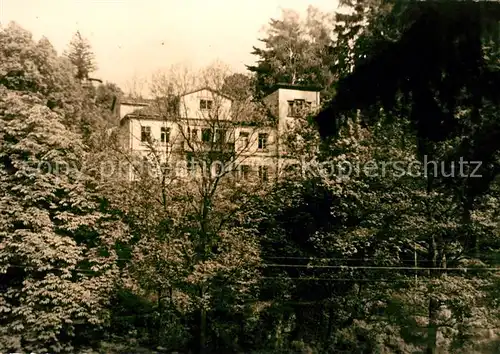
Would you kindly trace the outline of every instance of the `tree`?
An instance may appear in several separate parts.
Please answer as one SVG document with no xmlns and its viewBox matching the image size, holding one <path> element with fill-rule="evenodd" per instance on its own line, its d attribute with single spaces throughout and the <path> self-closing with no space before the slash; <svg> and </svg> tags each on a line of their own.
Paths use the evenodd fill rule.
<svg viewBox="0 0 500 354">
<path fill-rule="evenodd" d="M 240 347 L 238 340 L 242 334 L 240 325 L 228 325 L 228 321 L 246 322 L 258 273 L 258 249 L 254 229 L 249 225 L 242 227 L 238 221 L 246 215 L 246 201 L 253 192 L 265 190 L 262 185 L 252 185 L 250 180 L 238 180 L 238 166 L 249 164 L 259 129 L 267 129 L 259 105 L 251 103 L 249 96 L 238 109 L 229 109 L 229 99 L 222 91 L 232 74 L 223 63 L 216 63 L 198 72 L 177 66 L 166 72 L 156 74 L 152 81 L 152 102 L 150 106 L 134 113 L 145 118 L 153 116 L 161 120 L 170 133 L 163 143 L 153 139 L 146 143 L 145 155 L 136 157 L 134 175 L 140 182 L 126 194 L 136 196 L 127 207 L 128 213 L 136 223 L 134 227 L 138 235 L 132 251 L 133 262 L 129 266 L 131 277 L 148 298 L 154 299 L 158 326 L 163 331 L 150 334 L 156 343 L 174 350 L 185 350 L 189 346 L 201 352 L 213 350 L 235 350 Z M 190 96 L 185 95 L 198 88 L 206 89 L 202 92 L 211 103 L 195 120 L 190 120 Z M 237 134 L 242 128 L 249 134 L 245 139 Z M 148 157 L 148 164 L 143 164 L 143 157 Z"/>
<path fill-rule="evenodd" d="M 106 320 L 106 306 L 116 278 L 115 243 L 126 239 L 126 233 L 118 217 L 109 210 L 99 191 L 98 182 L 87 168 L 91 159 L 91 149 L 82 133 L 82 123 L 91 120 L 98 121 L 97 109 L 87 98 L 73 77 L 73 69 L 68 61 L 58 56 L 48 40 L 32 41 L 30 33 L 12 23 L 0 32 L 1 49 L 0 80 L 0 192 L 2 196 L 0 204 L 0 258 L 2 278 L 0 297 L 2 311 L 0 349 L 8 351 L 30 350 L 58 352 L 75 350 L 79 345 L 88 346 Z M 91 127 L 92 135 L 99 127 Z"/>
<path fill-rule="evenodd" d="M 2 221 L 0 228 L 0 261 L 5 279 L 1 299 L 3 311 L 1 341 L 3 350 L 47 350 L 57 352 L 71 350 L 71 338 L 90 324 L 98 325 L 103 323 L 105 307 L 115 274 L 113 244 L 124 235 L 118 221 L 99 211 L 99 198 L 88 187 L 91 182 L 82 170 L 83 146 L 79 137 L 64 127 L 59 116 L 43 105 L 43 101 L 34 95 L 8 91 L 2 88 L 2 99 L 0 113 L 2 143 L 1 148 L 0 189 L 3 195 L 1 206 Z"/>
<path fill-rule="evenodd" d="M 116 124 L 118 119 L 115 112 L 116 112 L 119 104 L 124 95 L 123 91 L 115 84 L 107 82 L 98 86 L 96 92 L 96 97 L 95 101 L 96 105 L 100 107 L 103 112 L 112 120 L 112 123 Z"/>
<path fill-rule="evenodd" d="M 317 153 L 318 132 L 299 144 L 295 138 L 288 140 L 296 146 L 290 151 L 305 157 L 306 161 L 319 161 L 316 166 L 276 187 L 263 197 L 262 204 L 253 207 L 257 214 L 266 215 L 258 228 L 261 232 L 262 263 L 269 265 L 264 270 L 265 283 L 260 286 L 263 301 L 269 301 L 273 310 L 262 324 L 266 331 L 281 341 L 274 350 L 298 340 L 308 343 L 315 342 L 320 352 L 355 351 L 407 351 L 424 350 L 433 333 L 440 333 L 444 338 L 439 347 L 469 346 L 483 335 L 474 327 L 474 323 L 496 323 L 495 308 L 485 302 L 492 279 L 481 262 L 477 262 L 477 270 L 459 271 L 474 264 L 464 252 L 460 207 L 450 191 L 439 190 L 427 195 L 427 179 L 423 170 L 409 170 L 400 175 L 393 162 L 409 168 L 419 157 L 415 144 L 416 138 L 404 128 L 407 123 L 400 121 L 392 124 L 390 129 L 385 125 L 369 129 L 351 121 L 325 151 Z M 474 220 L 474 233 L 485 235 L 490 247 L 498 247 L 498 239 L 484 222 L 484 216 Z M 440 303 L 430 325 L 423 320 L 428 316 L 430 296 Z M 312 126 L 305 126 L 292 133 L 296 137 L 301 129 L 304 137 L 311 133 Z M 279 334 L 280 326 L 291 328 L 288 333 Z M 370 170 L 375 163 L 377 171 Z M 437 240 L 429 242 L 431 235 Z M 469 312 L 470 320 L 464 317 Z M 424 271 L 430 268 L 430 275 Z"/>
<path fill-rule="evenodd" d="M 231 97 L 238 102 L 243 102 L 252 96 L 254 88 L 252 84 L 252 78 L 247 75 L 239 73 L 235 73 L 227 77 L 221 89 L 222 93 L 224 93 Z"/>
<path fill-rule="evenodd" d="M 25 30 L 16 24 L 12 22 L 5 27 L 1 29 L 0 36 L 1 45 L 0 83 L 8 89 L 29 91 L 41 93 L 47 100 L 46 105 L 53 110 L 67 109 L 67 101 L 74 101 L 81 95 L 81 91 L 72 79 L 73 71 L 69 63 L 57 56 L 56 51 L 46 38 L 42 38 L 37 42 L 33 41 L 31 33 Z M 78 102 L 72 102 L 73 106 Z"/>
<path fill-rule="evenodd" d="M 46 38 L 42 38 L 37 42 L 33 41 L 31 34 L 13 22 L 0 30 L 0 40 L 2 44 L 0 51 L 0 56 L 2 60 L 0 64 L 0 83 L 7 88 L 13 90 L 21 90 L 41 94 L 46 106 L 63 117 L 64 125 L 84 135 L 85 143 L 89 142 L 90 137 L 95 131 L 99 131 L 104 122 L 101 112 L 96 109 L 95 105 L 81 85 L 75 79 L 75 68 L 67 58 L 58 56 L 54 48 Z"/>
<path fill-rule="evenodd" d="M 434 141 L 441 141 L 460 132 L 452 115 L 443 113 L 430 98 L 432 89 L 425 82 L 432 82 L 435 86 L 441 102 L 449 112 L 454 112 L 458 109 L 457 93 L 464 87 L 482 86 L 486 98 L 496 101 L 496 95 L 491 85 L 498 80 L 496 70 L 487 67 L 481 44 L 484 35 L 491 37 L 490 33 L 495 31 L 488 28 L 482 34 L 480 24 L 483 20 L 490 23 L 496 15 L 496 6 L 492 4 L 481 8 L 472 2 L 454 3 L 437 2 L 432 4 L 422 3 L 404 6 L 397 2 L 387 17 L 382 17 L 379 22 L 372 22 L 373 28 L 387 21 L 397 22 L 397 17 L 412 19 L 401 32 L 397 41 L 368 33 L 359 42 L 373 40 L 372 46 L 362 49 L 371 51 L 371 55 L 367 57 L 366 52 L 358 56 L 354 72 L 342 78 L 336 85 L 340 90 L 324 111 L 318 118 L 322 134 L 329 135 L 334 132 L 336 125 L 331 117 L 341 118 L 339 112 L 346 112 L 355 107 L 359 109 L 381 102 L 387 110 L 397 109 L 397 100 L 399 91 L 406 96 L 411 92 L 413 96 L 412 101 L 417 111 L 435 112 L 440 118 L 435 120 L 428 115 L 413 114 L 411 119 L 422 119 L 414 123 L 421 137 Z M 475 14 L 457 31 L 455 26 L 463 20 L 466 13 Z M 426 65 L 422 66 L 422 61 L 415 62 L 415 53 L 423 53 Z M 461 76 L 459 81 L 451 83 L 454 76 L 460 76 L 456 70 L 467 70 L 467 73 Z M 394 60 L 393 54 L 406 59 L 403 66 L 399 60 Z M 444 43 L 434 35 L 438 31 L 443 33 Z M 445 79 L 441 77 L 442 72 L 450 73 L 450 78 Z M 383 76 L 384 86 L 376 88 L 380 83 Z M 455 14 L 445 19 L 445 13 Z M 465 32 L 468 28 L 467 36 L 461 37 Z"/>
<path fill-rule="evenodd" d="M 334 135 L 357 110 L 367 125 L 402 123 L 414 132 L 418 158 L 445 161 L 451 168 L 458 159 L 488 161 L 482 178 L 447 178 L 438 172 L 430 172 L 427 176 L 424 203 L 427 208 L 416 213 L 425 219 L 428 227 L 413 231 L 417 239 L 421 236 L 430 275 L 435 291 L 428 293 L 426 352 L 435 353 L 437 345 L 437 334 L 442 324 L 442 309 L 447 306 L 453 316 L 460 316 L 462 309 L 453 308 L 452 299 L 443 300 L 447 282 L 443 276 L 451 258 L 455 261 L 462 253 L 486 263 L 480 255 L 478 239 L 486 230 L 483 224 L 471 218 L 474 207 L 479 207 L 482 196 L 489 194 L 499 170 L 494 156 L 499 147 L 487 141 L 497 140 L 498 128 L 493 122 L 497 120 L 494 108 L 499 102 L 490 84 L 498 80 L 497 68 L 489 59 L 498 47 L 497 36 L 491 34 L 498 32 L 498 9 L 495 5 L 479 6 L 471 2 L 455 3 L 427 3 L 411 4 L 397 2 L 387 10 L 379 12 L 379 16 L 371 17 L 366 30 L 358 37 L 354 49 L 343 50 L 352 54 L 350 65 L 337 84 L 335 97 L 316 118 L 323 136 Z M 465 293 L 478 301 L 483 295 L 472 290 L 480 288 L 464 277 L 457 277 L 455 286 L 470 287 Z M 439 211 L 438 204 L 458 211 L 459 218 L 451 217 Z M 490 281 L 489 277 L 484 276 L 471 281 Z M 419 57 L 418 63 L 414 62 L 416 52 Z M 483 32 L 479 23 L 485 23 Z M 488 236 L 488 242 L 497 243 Z M 478 147 L 487 145 L 488 149 Z"/>
<path fill-rule="evenodd" d="M 324 150 L 316 154 L 317 134 L 300 141 L 293 133 L 289 142 L 310 160 L 345 163 L 356 166 L 356 162 L 385 164 L 389 161 L 423 161 L 426 156 L 449 169 L 463 155 L 490 162 L 482 184 L 479 179 L 448 178 L 433 172 L 403 179 L 393 176 L 349 176 L 343 179 L 320 176 L 309 177 L 305 181 L 293 180 L 270 193 L 255 209 L 267 215 L 259 230 L 266 230 L 262 236 L 263 262 L 279 264 L 265 270 L 265 276 L 277 278 L 261 288 L 261 292 L 272 290 L 273 309 L 279 313 L 269 329 L 282 341 L 305 340 L 332 346 L 319 351 L 392 351 L 411 352 L 417 350 L 435 351 L 437 346 L 468 345 L 478 333 L 464 314 L 474 314 L 475 321 L 495 323 L 495 306 L 486 305 L 487 287 L 494 283 L 486 269 L 474 271 L 474 275 L 465 276 L 453 267 L 466 270 L 467 264 L 490 264 L 487 257 L 471 257 L 470 239 L 481 237 L 484 241 L 481 250 L 498 249 L 497 237 L 479 215 L 497 186 L 495 180 L 494 144 L 486 143 L 487 129 L 492 139 L 496 136 L 494 99 L 487 83 L 484 93 L 488 98 L 480 109 L 482 121 L 471 125 L 466 118 L 472 101 L 456 94 L 456 119 L 468 127 L 459 130 L 449 129 L 446 137 L 436 137 L 448 128 L 435 126 L 450 120 L 429 116 L 430 109 L 413 110 L 420 96 L 407 96 L 409 71 L 415 74 L 415 81 L 423 80 L 428 70 L 436 76 L 439 105 L 447 106 L 445 90 L 453 92 L 451 83 L 465 83 L 455 72 L 431 71 L 431 66 L 466 63 L 468 59 L 437 60 L 461 52 L 439 44 L 441 52 L 433 50 L 426 65 L 406 65 L 426 50 L 433 32 L 430 26 L 422 26 L 425 36 L 410 39 L 406 31 L 419 21 L 418 12 L 411 3 L 392 4 L 381 1 L 348 2 L 354 11 L 338 16 L 334 35 L 337 40 L 329 50 L 334 73 L 341 79 L 331 91 L 340 90 L 319 118 L 320 133 L 327 137 L 329 128 L 340 133 L 330 142 L 324 140 Z M 327 323 L 326 344 L 307 324 L 308 318 L 313 323 Z M 473 126 L 476 133 L 468 145 L 457 138 Z M 491 68 L 483 68 L 479 71 L 490 77 L 486 83 L 495 78 Z M 474 194 L 474 212 L 463 203 Z M 279 329 L 289 326 L 296 329 L 286 335 L 279 335 Z M 493 147 L 474 152 L 468 149 L 469 145 Z M 323 316 L 325 305 L 339 320 Z M 300 135 L 306 138 L 311 132 L 311 126 L 306 126 Z M 485 46 L 484 57 L 490 59 L 493 52 Z M 296 300 L 288 306 L 281 300 L 289 297 Z M 431 10 L 430 22 L 440 26 Z M 479 83 L 476 77 L 468 88 L 474 91 L 474 82 Z M 414 89 L 430 89 L 424 83 Z M 447 340 L 438 344 L 439 333 Z M 401 44 L 397 55 L 390 51 Z M 399 61 L 405 55 L 412 56 L 408 61 Z M 323 205 L 320 211 L 311 205 Z M 414 123 L 420 119 L 434 121 Z M 422 5 L 432 8 L 435 3 Z M 477 188 L 476 182 L 485 188 Z"/>
<path fill-rule="evenodd" d="M 90 44 L 87 39 L 83 37 L 78 30 L 69 44 L 69 48 L 66 55 L 77 70 L 75 77 L 79 80 L 84 80 L 89 78 L 89 74 L 97 69 L 95 61 L 95 56 L 93 52 Z"/>
<path fill-rule="evenodd" d="M 331 42 L 331 28 L 334 21 L 327 15 L 322 13 L 313 7 L 309 7 L 306 20 L 302 23 L 298 13 L 292 10 L 283 10 L 283 19 L 277 20 L 272 18 L 266 33 L 266 38 L 260 40 L 266 45 L 264 49 L 254 47 L 253 54 L 259 58 L 256 66 L 247 66 L 248 69 L 256 75 L 256 97 L 262 97 L 269 93 L 273 86 L 279 83 L 327 86 L 331 83 L 332 75 L 329 68 L 329 63 L 323 61 L 327 58 L 325 51 Z"/>
</svg>

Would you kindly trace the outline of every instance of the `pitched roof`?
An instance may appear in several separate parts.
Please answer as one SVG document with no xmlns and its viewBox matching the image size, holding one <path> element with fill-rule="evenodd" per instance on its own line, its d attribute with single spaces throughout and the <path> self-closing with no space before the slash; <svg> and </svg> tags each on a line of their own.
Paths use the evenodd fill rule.
<svg viewBox="0 0 500 354">
<path fill-rule="evenodd" d="M 167 97 L 152 99 L 149 100 L 143 104 L 138 104 L 143 107 L 134 110 L 134 111 L 130 113 L 139 116 L 153 116 L 158 115 L 162 112 L 165 113 L 168 111 L 178 111 L 179 97 L 177 96 L 171 96 Z"/>
<path fill-rule="evenodd" d="M 182 97 L 188 95 L 204 90 L 206 90 L 211 91 L 211 92 L 221 96 L 229 100 L 234 101 L 234 98 L 233 98 L 226 94 L 219 91 L 213 89 L 209 87 L 203 87 L 196 89 L 183 94 Z"/>
<path fill-rule="evenodd" d="M 151 104 L 154 100 L 152 99 L 148 99 L 132 97 L 123 97 L 121 100 L 120 104 L 127 105 L 146 106 Z"/>
</svg>

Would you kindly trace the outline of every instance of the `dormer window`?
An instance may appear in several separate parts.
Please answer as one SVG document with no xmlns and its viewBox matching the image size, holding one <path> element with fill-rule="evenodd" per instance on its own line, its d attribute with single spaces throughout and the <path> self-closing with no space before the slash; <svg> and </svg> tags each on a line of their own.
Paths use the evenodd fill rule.
<svg viewBox="0 0 500 354">
<path fill-rule="evenodd" d="M 213 101 L 212 100 L 202 99 L 200 101 L 200 110 L 211 110 L 213 105 Z"/>
</svg>

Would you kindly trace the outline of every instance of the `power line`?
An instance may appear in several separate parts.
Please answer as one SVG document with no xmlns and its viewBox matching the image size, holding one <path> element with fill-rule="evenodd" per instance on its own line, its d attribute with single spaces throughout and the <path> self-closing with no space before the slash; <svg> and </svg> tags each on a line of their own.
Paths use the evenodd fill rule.
<svg viewBox="0 0 500 354">
<path fill-rule="evenodd" d="M 262 259 L 277 260 L 283 259 L 284 260 L 289 260 L 328 261 L 351 262 L 364 262 L 375 261 L 380 262 L 385 260 L 388 261 L 393 261 L 396 263 L 403 263 L 407 262 L 412 264 L 416 261 L 413 259 L 403 259 L 393 260 L 377 258 L 348 258 L 312 257 L 293 257 L 283 256 L 269 257 L 263 256 Z M 484 259 L 491 259 L 496 260 L 497 258 L 500 262 L 500 255 L 497 257 L 481 257 Z M 117 258 L 116 261 L 132 261 L 132 259 L 126 258 Z M 424 263 L 428 260 L 425 259 L 420 259 L 419 262 Z M 415 270 L 415 267 L 411 267 L 411 269 Z M 460 258 L 463 259 L 469 259 L 467 258 Z M 451 267 L 446 269 L 452 269 Z M 464 269 L 463 267 L 459 269 Z M 497 268 L 500 270 L 500 267 Z"/>
<path fill-rule="evenodd" d="M 330 261 L 382 261 L 387 260 L 385 261 L 406 262 L 414 262 L 414 259 L 398 259 L 376 258 L 371 257 L 357 258 L 346 258 L 324 257 L 318 257 L 296 256 L 272 256 L 268 257 L 266 256 L 262 256 L 263 259 L 282 259 L 305 260 Z M 487 259 L 500 260 L 500 255 L 496 256 L 498 257 L 492 256 L 484 256 L 478 257 L 482 259 Z M 466 257 L 461 257 L 457 259 L 471 259 Z"/>
<path fill-rule="evenodd" d="M 423 271 L 427 270 L 444 271 L 461 271 L 465 272 L 470 271 L 500 271 L 500 267 L 455 267 L 451 268 L 429 267 L 420 267 L 398 266 L 361 266 L 339 265 L 320 265 L 298 264 L 270 264 L 264 263 L 259 266 L 265 268 L 269 267 L 286 268 L 297 268 L 320 269 L 328 269 L 351 270 L 359 269 L 374 270 L 413 270 L 411 271 L 419 270 Z M 90 269 L 73 268 L 47 267 L 44 271 L 56 270 L 67 271 L 88 272 L 90 273 L 97 272 Z M 36 267 L 35 265 L 7 265 L 6 268 L 25 268 Z"/>
<path fill-rule="evenodd" d="M 281 259 L 302 260 L 306 260 L 329 261 L 381 261 L 384 259 L 376 258 L 338 258 L 332 257 L 310 257 L 304 256 L 300 257 L 290 256 L 273 256 L 269 257 L 265 256 L 262 256 L 263 259 Z M 413 260 L 403 260 L 399 259 L 393 261 L 402 262 L 409 261 L 413 262 Z"/>
<path fill-rule="evenodd" d="M 266 277 L 261 277 L 261 279 L 271 279 L 275 280 L 279 279 L 284 280 L 289 280 L 312 281 L 327 281 L 350 282 L 354 281 L 359 282 L 414 282 L 414 279 L 380 279 L 358 278 L 331 278 L 309 277 L 294 277 L 290 278 L 282 277 L 268 277 L 264 276 Z M 418 282 L 425 282 L 431 280 L 423 279 Z"/>
<path fill-rule="evenodd" d="M 460 268 L 456 267 L 452 268 L 428 267 L 419 267 L 397 266 L 361 266 L 339 265 L 308 265 L 300 264 L 302 265 L 292 264 L 262 264 L 263 267 L 277 267 L 290 268 L 294 267 L 299 268 L 310 268 L 333 269 L 342 269 L 346 270 L 353 269 L 362 269 L 385 270 L 430 270 L 453 271 L 474 271 L 478 270 L 489 271 L 500 271 L 500 267 L 480 267 L 476 268 L 466 267 Z"/>
</svg>

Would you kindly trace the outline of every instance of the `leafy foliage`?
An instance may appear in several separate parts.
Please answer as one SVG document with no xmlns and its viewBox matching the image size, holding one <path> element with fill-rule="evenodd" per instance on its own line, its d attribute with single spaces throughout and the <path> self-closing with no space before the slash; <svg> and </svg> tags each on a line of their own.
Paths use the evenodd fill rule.
<svg viewBox="0 0 500 354">
<path fill-rule="evenodd" d="M 2 79 L 0 89 L 0 196 L 0 258 L 2 277 L 1 300 L 2 318 L 0 349 L 7 351 L 20 350 L 62 352 L 72 351 L 80 344 L 89 346 L 89 340 L 106 321 L 108 301 L 117 275 L 115 243 L 127 239 L 125 225 L 104 207 L 97 183 L 86 170 L 89 147 L 81 129 L 82 123 L 96 112 L 88 98 L 73 80 L 73 71 L 66 61 L 60 58 L 46 39 L 42 39 L 37 43 L 33 42 L 30 34 L 13 23 L 0 32 L 0 40 L 5 44 L 0 51 Z"/>
<path fill-rule="evenodd" d="M 54 351 L 69 350 L 65 339 L 74 334 L 78 327 L 87 323 L 99 324 L 104 320 L 102 312 L 116 272 L 113 256 L 113 243 L 122 237 L 124 230 L 106 214 L 99 211 L 99 200 L 92 192 L 92 182 L 78 173 L 83 153 L 83 146 L 79 138 L 64 128 L 59 117 L 42 104 L 41 100 L 31 95 L 7 92 L 4 88 L 1 102 L 2 168 L 1 186 L 2 194 L 1 261 L 4 274 L 2 301 L 3 322 L 1 342 L 4 350 L 47 350 Z"/>
<path fill-rule="evenodd" d="M 271 20 L 264 49 L 253 49 L 261 61 L 250 69 L 252 75 L 230 74 L 224 65 L 214 65 L 195 75 L 179 68 L 155 77 L 153 90 L 157 97 L 148 112 L 172 121 L 183 107 L 179 95 L 198 85 L 211 86 L 238 101 L 231 110 L 237 124 L 250 118 L 256 129 L 268 129 L 277 119 L 260 99 L 276 82 L 303 83 L 324 86 L 322 113 L 295 119 L 282 139 L 290 165 L 273 184 L 236 183 L 231 172 L 221 175 L 203 173 L 187 183 L 164 164 L 158 170 L 144 165 L 122 147 L 122 134 L 111 107 L 122 91 L 110 82 L 89 91 L 79 83 L 93 69 L 89 44 L 79 37 L 83 68 L 77 74 L 69 61 L 58 56 L 46 38 L 36 42 L 20 27 L 12 23 L 0 31 L 0 322 L 0 350 L 8 351 L 80 352 L 90 348 L 103 352 L 154 352 L 353 353 L 498 353 L 499 319 L 498 307 L 499 212 L 498 96 L 493 90 L 499 70 L 496 7 L 488 5 L 372 1 L 343 1 L 348 10 L 331 16 L 310 7 L 304 22 L 294 11 L 285 11 L 282 20 Z M 184 134 L 184 151 L 210 165 L 216 159 L 238 163 L 240 157 L 226 145 L 206 146 Z M 149 141 L 145 146 L 157 162 L 171 150 Z M 228 122 L 216 111 L 203 122 L 216 130 Z M 470 166 L 460 175 L 460 161 L 481 161 L 475 179 Z M 136 180 L 128 181 L 132 166 Z"/>
<path fill-rule="evenodd" d="M 325 51 L 331 40 L 331 29 L 332 23 L 329 15 L 323 13 L 310 5 L 305 21 L 301 22 L 298 13 L 292 10 L 283 10 L 282 19 L 271 19 L 265 38 L 260 40 L 266 45 L 264 49 L 254 47 L 253 54 L 259 57 L 257 66 L 248 66 L 249 71 L 255 73 L 257 88 L 256 92 L 257 98 L 269 93 L 275 85 L 281 83 L 326 86 L 331 83 L 332 75 L 329 70 Z"/>
</svg>

